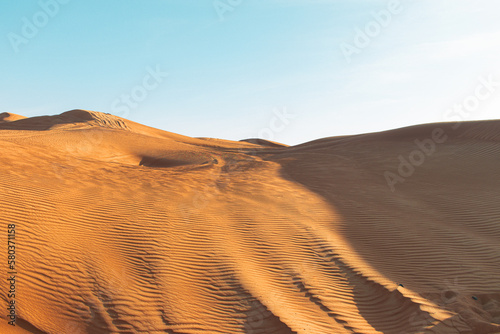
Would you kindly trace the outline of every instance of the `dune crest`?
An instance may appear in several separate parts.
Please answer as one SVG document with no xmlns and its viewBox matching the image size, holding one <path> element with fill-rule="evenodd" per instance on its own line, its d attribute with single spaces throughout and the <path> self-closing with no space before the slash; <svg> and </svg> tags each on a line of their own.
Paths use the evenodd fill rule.
<svg viewBox="0 0 500 334">
<path fill-rule="evenodd" d="M 10 122 L 26 118 L 27 117 L 11 113 L 6 112 L 2 112 L 1 114 L 0 112 L 0 123 L 6 122 Z"/>
<path fill-rule="evenodd" d="M 93 334 L 106 333 L 245 333 L 256 334 L 279 333 L 316 334 L 349 333 L 500 333 L 500 226 L 498 158 L 500 151 L 500 121 L 429 124 L 370 134 L 325 138 L 291 147 L 258 139 L 237 142 L 202 138 L 192 138 L 148 127 L 116 116 L 93 111 L 73 110 L 58 115 L 16 119 L 9 114 L 0 119 L 1 166 L 0 203 L 3 224 L 16 224 L 18 251 L 16 297 L 18 327 L 9 327 L 3 311 L 0 326 L 1 333 Z M 388 171 L 397 174 L 401 156 L 409 161 L 421 141 L 428 145 L 422 162 L 391 191 L 383 174 Z M 447 139 L 430 144 L 434 130 L 441 129 Z M 6 309 L 7 284 L 0 284 L 1 300 Z M 0 243 L 7 244 L 6 233 L 1 234 Z"/>
</svg>

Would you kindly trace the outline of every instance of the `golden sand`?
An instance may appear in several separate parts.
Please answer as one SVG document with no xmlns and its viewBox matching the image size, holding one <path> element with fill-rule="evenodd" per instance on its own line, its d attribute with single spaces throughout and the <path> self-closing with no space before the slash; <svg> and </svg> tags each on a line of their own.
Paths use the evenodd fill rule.
<svg viewBox="0 0 500 334">
<path fill-rule="evenodd" d="M 7 224 L 16 225 L 16 327 L 7 324 L 7 249 L 2 262 L 0 333 L 98 334 L 102 333 L 249 334 L 280 333 L 318 334 L 365 333 L 500 333 L 500 121 L 489 121 L 423 125 L 372 134 L 327 138 L 292 147 L 256 139 L 241 142 L 187 137 L 148 127 L 119 117 L 92 111 L 74 110 L 59 115 L 27 118 L 5 113 L 0 115 L 0 211 L 2 224 L 1 245 L 7 245 Z M 399 174 L 400 158 L 420 163 L 406 177 Z M 428 144 L 428 152 L 417 153 L 417 139 Z M 435 129 L 442 129 L 440 141 L 430 145 Z M 400 177 L 391 190 L 387 178 Z"/>
</svg>

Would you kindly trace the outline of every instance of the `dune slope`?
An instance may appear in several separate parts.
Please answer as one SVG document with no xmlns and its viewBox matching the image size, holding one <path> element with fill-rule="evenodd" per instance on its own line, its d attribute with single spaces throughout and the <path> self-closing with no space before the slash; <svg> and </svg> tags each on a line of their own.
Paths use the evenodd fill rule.
<svg viewBox="0 0 500 334">
<path fill-rule="evenodd" d="M 500 174 L 500 121 L 430 124 L 371 134 L 326 138 L 292 147 L 255 140 L 236 142 L 187 137 L 151 128 L 108 114 L 77 109 L 58 115 L 0 121 L 0 205 L 2 226 L 16 224 L 16 295 L 17 327 L 7 325 L 6 310 L 0 316 L 1 333 L 169 333 L 173 334 L 224 333 L 398 333 L 500 333 Z M 7 309 L 7 282 L 0 285 L 2 308 Z M 7 233 L 0 234 L 0 243 L 7 244 Z M 2 261 L 3 272 L 7 272 L 7 261 Z"/>
</svg>

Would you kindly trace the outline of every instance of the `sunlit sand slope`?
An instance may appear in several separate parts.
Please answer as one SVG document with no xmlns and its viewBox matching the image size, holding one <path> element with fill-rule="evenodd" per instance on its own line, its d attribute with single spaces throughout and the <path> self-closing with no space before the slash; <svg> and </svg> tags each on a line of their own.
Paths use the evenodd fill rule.
<svg viewBox="0 0 500 334">
<path fill-rule="evenodd" d="M 1 333 L 169 333 L 173 334 L 226 333 L 395 333 L 500 333 L 500 121 L 449 124 L 431 124 L 366 135 L 327 138 L 292 147 L 258 140 L 236 142 L 187 137 L 151 128 L 104 113 L 75 110 L 55 116 L 7 119 L 0 123 L 0 207 L 3 233 L 0 242 L 7 245 L 7 224 L 16 224 L 16 298 L 17 327 L 7 325 L 7 282 L 5 273 L 0 288 L 3 309 L 0 329 Z M 7 272 L 6 250 L 2 270 Z"/>
</svg>

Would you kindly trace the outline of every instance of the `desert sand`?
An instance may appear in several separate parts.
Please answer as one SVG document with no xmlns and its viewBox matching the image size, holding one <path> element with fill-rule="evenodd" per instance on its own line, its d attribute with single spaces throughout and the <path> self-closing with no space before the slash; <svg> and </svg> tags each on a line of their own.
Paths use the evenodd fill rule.
<svg viewBox="0 0 500 334">
<path fill-rule="evenodd" d="M 74 109 L 59 115 L 27 118 L 7 113 L 0 114 L 0 207 L 2 226 L 0 241 L 4 247 L 2 266 L 0 333 L 98 334 L 103 333 L 168 333 L 175 334 L 270 333 L 329 334 L 352 333 L 500 333 L 500 121 L 429 124 L 370 134 L 325 138 L 292 147 L 256 139 L 237 142 L 218 139 L 192 138 L 156 129 L 108 114 Z M 7 224 L 16 224 L 16 327 L 7 324 Z M 398 175 L 399 155 L 408 160 L 417 147 L 415 140 L 432 140 L 435 129 L 442 129 L 441 138 L 432 151 L 412 155 L 423 160 L 406 176 Z M 391 190 L 386 171 L 402 178 Z"/>
</svg>

